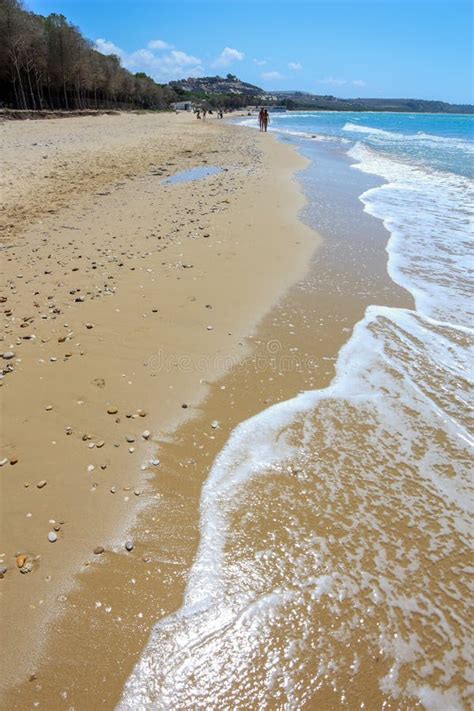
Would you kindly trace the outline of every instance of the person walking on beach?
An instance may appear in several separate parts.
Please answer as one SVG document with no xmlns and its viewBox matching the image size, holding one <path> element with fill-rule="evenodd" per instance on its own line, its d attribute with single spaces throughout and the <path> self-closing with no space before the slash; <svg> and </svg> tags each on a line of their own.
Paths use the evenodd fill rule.
<svg viewBox="0 0 474 711">
<path fill-rule="evenodd" d="M 263 131 L 263 127 L 264 113 L 265 112 L 264 107 L 261 107 L 259 113 L 259 128 L 261 132 Z"/>
<path fill-rule="evenodd" d="M 267 109 L 264 109 L 263 112 L 263 128 L 264 132 L 267 132 L 267 129 L 270 122 L 270 118 Z"/>
</svg>

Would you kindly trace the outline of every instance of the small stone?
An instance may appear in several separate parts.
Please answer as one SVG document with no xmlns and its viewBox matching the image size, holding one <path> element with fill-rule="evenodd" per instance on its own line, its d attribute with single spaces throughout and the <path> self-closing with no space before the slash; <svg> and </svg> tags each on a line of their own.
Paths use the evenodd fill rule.
<svg viewBox="0 0 474 711">
<path fill-rule="evenodd" d="M 107 413 L 111 415 L 117 414 L 118 412 L 118 408 L 114 406 L 111 406 L 107 408 Z"/>
<path fill-rule="evenodd" d="M 129 539 L 125 543 L 125 547 L 128 552 L 132 551 L 134 547 L 133 541 Z"/>
<path fill-rule="evenodd" d="M 140 496 L 142 492 L 140 489 L 134 489 L 134 492 L 135 496 Z"/>
<path fill-rule="evenodd" d="M 33 569 L 33 563 L 31 560 L 27 560 L 24 564 L 24 565 L 20 567 L 20 573 L 25 574 L 30 573 Z"/>
<path fill-rule="evenodd" d="M 95 325 L 91 323 L 87 323 L 85 324 L 87 329 L 92 329 L 94 326 Z"/>
<path fill-rule="evenodd" d="M 40 489 L 44 488 L 46 486 L 47 482 L 47 480 L 40 480 L 37 484 L 37 488 Z"/>
<path fill-rule="evenodd" d="M 207 329 L 208 331 L 213 330 L 213 326 L 209 325 L 208 324 Z"/>
<path fill-rule="evenodd" d="M 52 531 L 51 530 L 48 534 L 48 538 L 49 542 L 53 543 L 56 542 L 58 537 L 57 536 L 56 532 Z"/>
<path fill-rule="evenodd" d="M 132 443 L 136 440 L 135 439 L 133 436 L 129 435 L 127 437 L 126 435 L 126 440 L 128 443 Z"/>
<path fill-rule="evenodd" d="M 16 556 L 16 563 L 18 568 L 22 568 L 26 562 L 27 560 L 27 556 L 23 554 L 18 554 L 20 555 Z"/>
<path fill-rule="evenodd" d="M 14 465 L 18 462 L 18 458 L 15 456 L 14 456 L 10 458 L 10 465 Z"/>
<path fill-rule="evenodd" d="M 59 532 L 61 528 L 61 526 L 59 524 L 55 524 L 53 527 L 54 531 Z"/>
<path fill-rule="evenodd" d="M 2 358 L 5 360 L 10 360 L 14 358 L 16 354 L 12 351 L 7 351 L 2 353 Z"/>
<path fill-rule="evenodd" d="M 146 430 L 142 432 L 142 437 L 144 440 L 148 440 L 150 438 L 151 434 L 152 433 L 148 430 Z"/>
<path fill-rule="evenodd" d="M 217 429 L 221 426 L 220 425 L 219 421 L 215 420 L 211 422 L 211 428 L 213 429 Z"/>
<path fill-rule="evenodd" d="M 187 409 L 188 407 L 189 406 L 185 403 L 183 403 L 181 407 L 184 409 Z"/>
<path fill-rule="evenodd" d="M 105 549 L 103 546 L 97 546 L 93 549 L 93 553 L 96 555 L 101 555 L 103 552 L 104 554 Z"/>
<path fill-rule="evenodd" d="M 9 460 L 6 458 L 4 458 L 0 460 L 0 467 L 1 467 L 7 464 Z"/>
<path fill-rule="evenodd" d="M 49 406 L 46 406 L 45 410 L 47 411 L 51 411 L 53 409 L 51 405 L 47 405 Z"/>
<path fill-rule="evenodd" d="M 0 579 L 4 577 L 4 576 L 7 572 L 7 568 L 5 567 L 0 567 Z"/>
<path fill-rule="evenodd" d="M 141 409 L 139 409 L 138 411 L 137 409 L 137 414 L 141 417 L 145 417 L 147 414 L 147 412 Z"/>
<path fill-rule="evenodd" d="M 149 462 L 154 466 L 159 466 L 160 464 L 160 460 L 158 459 L 153 459 Z"/>
<path fill-rule="evenodd" d="M 104 446 L 105 442 L 106 441 L 101 440 L 100 441 L 96 443 L 96 447 L 98 448 L 102 448 Z"/>
<path fill-rule="evenodd" d="M 115 486 L 112 486 L 110 489 L 110 493 L 115 494 L 117 490 Z"/>
</svg>

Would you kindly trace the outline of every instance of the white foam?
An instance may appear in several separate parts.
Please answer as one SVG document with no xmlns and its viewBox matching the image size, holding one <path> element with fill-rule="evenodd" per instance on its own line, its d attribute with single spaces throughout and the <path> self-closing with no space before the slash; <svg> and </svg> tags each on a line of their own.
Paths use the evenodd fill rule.
<svg viewBox="0 0 474 711">
<path fill-rule="evenodd" d="M 440 144 L 448 148 L 454 148 L 459 149 L 470 155 L 474 155 L 474 146 L 473 142 L 451 137 L 443 136 L 421 132 L 409 134 L 356 124 L 348 122 L 343 126 L 342 130 L 349 132 L 380 138 L 390 141 L 414 141 L 429 144 Z"/>
</svg>

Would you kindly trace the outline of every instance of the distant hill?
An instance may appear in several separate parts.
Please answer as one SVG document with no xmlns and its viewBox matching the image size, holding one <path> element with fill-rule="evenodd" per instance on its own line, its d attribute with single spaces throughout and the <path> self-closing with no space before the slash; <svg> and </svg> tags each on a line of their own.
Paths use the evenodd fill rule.
<svg viewBox="0 0 474 711">
<path fill-rule="evenodd" d="M 364 111 L 368 110 L 379 111 L 434 113 L 474 113 L 474 105 L 464 105 L 450 104 L 445 102 L 416 99 L 389 99 L 365 98 L 342 99 L 331 95 L 317 95 L 296 91 L 281 91 L 272 93 L 278 102 L 284 104 L 289 108 L 307 108 L 327 110 L 352 111 Z"/>
<path fill-rule="evenodd" d="M 270 105 L 283 105 L 289 110 L 305 109 L 349 111 L 389 111 L 431 113 L 474 113 L 474 105 L 457 105 L 439 101 L 430 101 L 418 99 L 384 99 L 362 98 L 344 99 L 329 95 L 318 95 L 300 91 L 269 91 L 241 80 L 234 75 L 228 73 L 226 77 L 212 76 L 186 79 L 170 82 L 170 87 L 178 96 L 213 106 L 225 106 L 236 108 L 263 103 Z"/>
<path fill-rule="evenodd" d="M 170 82 L 170 86 L 179 93 L 181 91 L 198 94 L 232 94 L 241 96 L 256 97 L 262 97 L 268 95 L 265 91 L 259 87 L 242 81 L 232 74 L 227 74 L 226 78 L 218 75 L 198 78 L 191 78 Z"/>
</svg>

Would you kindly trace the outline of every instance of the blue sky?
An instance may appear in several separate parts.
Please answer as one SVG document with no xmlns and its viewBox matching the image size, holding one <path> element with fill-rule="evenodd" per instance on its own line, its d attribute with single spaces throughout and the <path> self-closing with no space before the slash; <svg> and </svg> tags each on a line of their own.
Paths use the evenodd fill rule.
<svg viewBox="0 0 474 711">
<path fill-rule="evenodd" d="M 295 89 L 344 97 L 401 97 L 433 99 L 464 103 L 473 103 L 473 3 L 469 0 L 25 0 L 26 8 L 41 14 L 62 13 L 103 51 L 119 53 L 124 65 L 133 71 L 145 71 L 159 81 L 195 76 L 232 73 L 245 80 L 271 90 Z"/>
</svg>

